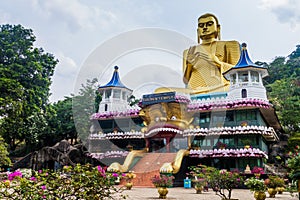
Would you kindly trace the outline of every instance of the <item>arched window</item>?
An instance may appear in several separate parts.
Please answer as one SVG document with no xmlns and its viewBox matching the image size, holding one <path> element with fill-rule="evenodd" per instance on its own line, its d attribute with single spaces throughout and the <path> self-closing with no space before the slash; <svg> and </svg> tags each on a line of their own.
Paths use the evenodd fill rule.
<svg viewBox="0 0 300 200">
<path fill-rule="evenodd" d="M 243 98 L 247 98 L 247 90 L 246 89 L 242 89 L 241 93 L 242 97 Z"/>
<path fill-rule="evenodd" d="M 107 111 L 108 107 L 107 103 L 106 105 L 105 103 L 105 111 Z"/>
</svg>

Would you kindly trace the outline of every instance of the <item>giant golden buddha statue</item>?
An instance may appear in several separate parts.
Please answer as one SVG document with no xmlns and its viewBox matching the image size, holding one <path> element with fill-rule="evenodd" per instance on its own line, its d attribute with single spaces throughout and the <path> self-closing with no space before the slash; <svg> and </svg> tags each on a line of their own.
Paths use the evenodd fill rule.
<svg viewBox="0 0 300 200">
<path fill-rule="evenodd" d="M 240 57 L 240 44 L 236 41 L 220 41 L 220 30 L 221 27 L 215 15 L 207 13 L 198 18 L 198 27 L 197 32 L 199 44 L 191 47 L 183 52 L 183 80 L 186 85 L 186 88 L 173 88 L 164 87 L 156 89 L 154 93 L 158 93 L 174 91 L 192 94 L 197 94 L 213 92 L 226 92 L 229 88 L 229 82 L 224 78 L 223 73 L 236 65 Z"/>
</svg>

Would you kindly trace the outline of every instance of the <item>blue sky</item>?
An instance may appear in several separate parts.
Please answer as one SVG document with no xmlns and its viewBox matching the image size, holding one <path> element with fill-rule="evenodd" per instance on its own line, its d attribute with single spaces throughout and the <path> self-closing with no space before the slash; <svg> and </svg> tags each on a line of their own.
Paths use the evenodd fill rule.
<svg viewBox="0 0 300 200">
<path fill-rule="evenodd" d="M 248 43 L 248 50 L 253 61 L 261 61 L 270 62 L 277 56 L 288 56 L 300 42 L 300 1 L 294 0 L 228 0 L 224 1 L 212 0 L 189 0 L 185 1 L 175 0 L 116 0 L 112 1 L 96 0 L 53 0 L 49 1 L 39 0 L 11 0 L 0 2 L 0 24 L 19 24 L 32 29 L 37 39 L 35 46 L 41 47 L 47 52 L 51 53 L 60 61 L 56 69 L 51 88 L 52 95 L 50 101 L 56 101 L 75 92 L 78 87 L 85 78 L 98 78 L 100 84 L 106 83 L 112 74 L 113 66 L 118 65 L 120 69 L 120 74 L 124 83 L 134 89 L 144 88 L 140 93 L 147 92 L 147 83 L 154 83 L 154 85 L 171 84 L 182 81 L 176 78 L 181 76 L 181 58 L 168 50 L 169 47 L 157 43 L 164 43 L 164 39 L 172 39 L 177 46 L 179 52 L 196 41 L 197 18 L 202 14 L 209 12 L 217 16 L 221 25 L 222 40 L 235 40 Z M 103 50 L 105 45 L 117 40 L 123 35 L 130 34 L 136 30 L 144 30 L 153 28 L 166 31 L 155 31 L 161 33 L 169 33 L 175 37 L 163 36 L 151 44 L 157 48 L 140 51 L 138 47 L 121 55 L 117 55 L 118 49 L 148 37 L 138 35 L 139 31 L 135 32 L 135 37 L 130 37 L 130 41 L 119 41 L 108 49 L 115 54 L 111 58 Z M 99 66 L 97 72 L 97 60 L 91 61 L 93 57 L 104 57 L 112 59 L 106 62 L 105 66 Z M 180 35 L 187 40 L 183 43 L 177 44 L 176 38 Z M 166 73 L 170 76 L 174 74 L 172 81 L 165 77 Z M 95 69 L 89 70 L 89 63 L 93 63 Z M 158 82 L 159 78 L 164 80 L 164 83 Z M 85 76 L 86 71 L 91 72 Z M 142 48 L 146 49 L 139 41 Z"/>
</svg>

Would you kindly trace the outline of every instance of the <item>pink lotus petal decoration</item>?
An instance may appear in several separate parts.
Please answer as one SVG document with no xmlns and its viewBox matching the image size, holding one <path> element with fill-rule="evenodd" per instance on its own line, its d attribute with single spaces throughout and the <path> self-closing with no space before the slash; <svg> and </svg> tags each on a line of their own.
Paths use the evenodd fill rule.
<svg viewBox="0 0 300 200">
<path fill-rule="evenodd" d="M 91 153 L 87 156 L 89 156 L 96 159 L 100 160 L 106 158 L 118 158 L 125 157 L 127 156 L 129 152 L 127 151 L 107 151 L 104 153 Z"/>
<path fill-rule="evenodd" d="M 188 105 L 188 111 L 200 110 L 205 110 L 222 109 L 226 108 L 227 109 L 231 108 L 244 107 L 259 107 L 268 108 L 272 106 L 267 100 L 260 99 L 246 98 L 242 100 L 238 99 L 237 100 L 233 100 L 221 98 L 213 98 L 209 99 L 199 100 L 199 99 L 191 101 Z"/>
<path fill-rule="evenodd" d="M 205 150 L 190 150 L 190 152 L 189 156 L 192 157 L 197 157 L 201 158 L 210 157 L 261 157 L 268 158 L 268 157 L 267 153 L 256 148 L 242 149 L 223 149 Z"/>
<path fill-rule="evenodd" d="M 241 134 L 239 135 L 248 134 L 258 134 L 270 136 L 274 136 L 276 134 L 275 130 L 271 127 L 261 126 L 255 126 L 251 125 L 249 126 L 227 127 L 214 127 L 209 129 L 205 128 L 199 128 L 187 129 L 183 131 L 183 135 L 184 137 L 191 136 L 198 136 L 217 135 L 234 135 Z"/>
<path fill-rule="evenodd" d="M 128 132 L 114 132 L 108 133 L 90 134 L 89 137 L 90 140 L 98 140 L 115 139 L 127 139 L 125 138 L 132 139 L 137 139 L 144 138 L 144 134 L 142 132 L 136 131 L 132 131 Z"/>
</svg>

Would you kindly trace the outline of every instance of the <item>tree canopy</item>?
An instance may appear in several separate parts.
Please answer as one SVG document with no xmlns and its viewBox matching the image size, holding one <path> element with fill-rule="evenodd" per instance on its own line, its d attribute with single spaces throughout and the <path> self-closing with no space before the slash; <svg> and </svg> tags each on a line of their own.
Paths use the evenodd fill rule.
<svg viewBox="0 0 300 200">
<path fill-rule="evenodd" d="M 7 145 L 4 141 L 4 140 L 0 135 L 0 167 L 6 166 L 10 166 L 11 165 L 11 161 L 9 157 L 8 158 L 9 154 L 7 150 Z"/>
<path fill-rule="evenodd" d="M 268 98 L 275 108 L 279 119 L 281 124 L 285 131 L 289 136 L 288 144 L 288 148 L 284 149 L 285 151 L 293 149 L 300 141 L 300 45 L 297 45 L 295 50 L 287 57 L 277 57 L 269 64 L 264 64 L 268 67 L 268 71 L 270 76 L 266 79 L 266 85 Z"/>
<path fill-rule="evenodd" d="M 98 82 L 97 78 L 92 79 L 94 80 L 87 80 L 86 84 L 82 84 L 82 86 L 79 91 L 79 95 L 73 95 L 73 108 L 72 106 L 73 112 L 75 125 L 81 140 L 82 140 L 84 143 L 87 138 L 90 132 L 90 129 L 92 124 L 90 120 L 91 115 L 97 111 L 98 111 L 98 107 L 101 100 L 102 99 L 100 94 L 99 93 L 96 89 L 96 83 Z"/>
<path fill-rule="evenodd" d="M 20 25 L 0 25 L 0 91 L 0 114 L 1 120 L 0 133 L 9 145 L 13 151 L 17 145 L 17 141 L 24 141 L 28 143 L 35 143 L 35 136 L 41 132 L 40 127 L 46 126 L 41 119 L 49 99 L 51 79 L 55 67 L 58 62 L 51 53 L 45 53 L 43 49 L 34 47 L 34 43 L 36 39 L 31 29 L 27 29 Z M 36 127 L 36 129 L 32 129 L 31 127 Z"/>
</svg>

